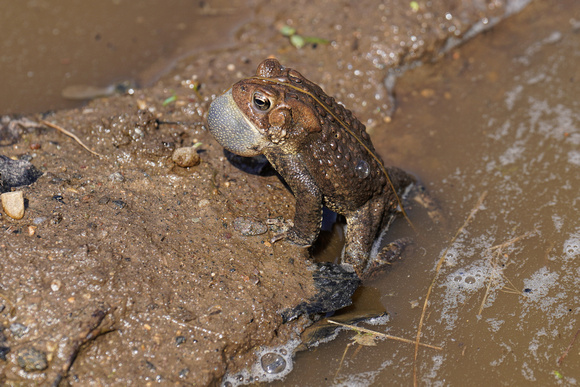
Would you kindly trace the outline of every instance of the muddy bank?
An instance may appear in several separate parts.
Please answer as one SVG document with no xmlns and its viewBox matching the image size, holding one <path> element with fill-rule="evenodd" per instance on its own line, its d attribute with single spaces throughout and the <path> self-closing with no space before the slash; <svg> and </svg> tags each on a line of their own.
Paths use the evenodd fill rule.
<svg viewBox="0 0 580 387">
<path fill-rule="evenodd" d="M 305 2 L 293 8 L 281 1 L 255 4 L 252 17 L 237 31 L 235 45 L 228 49 L 208 51 L 180 61 L 177 67 L 151 88 L 96 101 L 78 109 L 28 117 L 36 123 L 43 119 L 72 131 L 101 157 L 90 154 L 67 136 L 43 125 L 16 126 L 14 137 L 2 146 L 1 153 L 11 157 L 27 157 L 44 175 L 35 183 L 23 189 L 27 207 L 24 218 L 18 221 L 2 214 L 0 245 L 0 310 L 3 330 L 0 336 L 0 380 L 4 383 L 65 381 L 71 384 L 141 384 L 157 382 L 204 385 L 218 382 L 227 369 L 235 370 L 253 361 L 252 348 L 279 344 L 298 334 L 307 322 L 304 318 L 284 325 L 280 312 L 293 307 L 315 294 L 305 251 L 283 243 L 270 244 L 274 232 L 263 225 L 270 218 L 293 219 L 295 200 L 276 175 L 259 176 L 246 173 L 230 163 L 204 126 L 207 109 L 211 99 L 239 78 L 253 74 L 258 61 L 271 54 L 283 62 L 300 70 L 353 110 L 372 131 L 384 123 L 394 104 L 389 95 L 393 69 L 421 60 L 434 60 L 450 41 L 467 33 L 476 23 L 489 24 L 506 13 L 506 3 L 445 1 L 414 7 L 401 0 L 382 5 L 370 1 L 361 3 L 355 10 L 338 4 Z M 328 44 L 319 43 L 297 50 L 277 29 L 284 24 L 292 26 L 300 34 L 328 39 Z M 171 160 L 176 148 L 194 146 L 201 163 L 184 169 Z M 259 235 L 244 235 L 234 227 L 241 222 L 267 230 Z"/>
</svg>

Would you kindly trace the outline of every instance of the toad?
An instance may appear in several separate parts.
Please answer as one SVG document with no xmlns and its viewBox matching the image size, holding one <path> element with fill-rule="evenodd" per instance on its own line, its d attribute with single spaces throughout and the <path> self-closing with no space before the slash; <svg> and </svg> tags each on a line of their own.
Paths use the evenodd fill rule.
<svg viewBox="0 0 580 387">
<path fill-rule="evenodd" d="M 323 205 L 346 218 L 347 225 L 346 240 L 342 260 L 343 266 L 352 267 L 360 278 L 365 278 L 376 267 L 389 260 L 402 249 L 401 244 L 393 243 L 379 250 L 374 244 L 395 216 L 403 211 L 399 197 L 415 182 L 413 177 L 398 168 L 385 166 L 373 146 L 364 125 L 348 110 L 329 96 L 318 86 L 293 69 L 283 67 L 276 59 L 266 59 L 258 66 L 256 75 L 239 81 L 211 104 L 208 117 L 209 129 L 222 146 L 237 155 L 250 157 L 263 154 L 292 190 L 297 202 L 293 224 L 280 238 L 302 246 L 310 246 L 316 240 L 321 228 Z"/>
</svg>

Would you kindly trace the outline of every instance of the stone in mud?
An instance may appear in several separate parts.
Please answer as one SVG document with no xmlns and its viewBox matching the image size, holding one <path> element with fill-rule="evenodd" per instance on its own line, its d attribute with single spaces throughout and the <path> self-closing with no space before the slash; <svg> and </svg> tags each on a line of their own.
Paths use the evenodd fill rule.
<svg viewBox="0 0 580 387">
<path fill-rule="evenodd" d="M 337 310 L 352 304 L 351 298 L 361 281 L 355 272 L 346 270 L 343 266 L 328 262 L 314 263 L 315 268 L 313 274 L 314 282 L 317 292 L 314 297 L 292 309 L 283 311 L 282 316 L 285 322 L 290 321 L 304 314 L 321 314 Z"/>
<path fill-rule="evenodd" d="M 19 338 L 23 337 L 27 332 L 28 334 L 29 329 L 28 327 L 22 324 L 18 323 L 12 323 L 9 329 L 11 333 L 15 338 Z"/>
<path fill-rule="evenodd" d="M 200 164 L 200 157 L 197 152 L 195 147 L 182 147 L 184 148 L 179 148 L 174 151 L 172 156 L 172 160 L 179 166 L 183 168 L 190 167 Z"/>
<path fill-rule="evenodd" d="M 17 362 L 20 367 L 24 370 L 28 372 L 40 371 L 45 370 L 48 366 L 47 358 L 45 353 L 36 349 L 32 347 L 28 347 L 20 350 L 17 355 Z"/>
<path fill-rule="evenodd" d="M 234 229 L 244 236 L 254 236 L 263 234 L 267 232 L 267 226 L 261 222 L 250 218 L 240 217 L 234 219 L 233 225 Z"/>
<path fill-rule="evenodd" d="M 35 182 L 43 173 L 34 167 L 29 161 L 23 160 L 13 160 L 0 154 L 0 193 L 9 191 L 13 187 L 26 186 Z"/>
<path fill-rule="evenodd" d="M 21 191 L 14 192 L 6 192 L 1 195 L 1 201 L 4 212 L 9 216 L 14 219 L 18 220 L 23 218 L 25 210 L 23 192 Z"/>
<path fill-rule="evenodd" d="M 109 175 L 109 180 L 111 180 L 113 182 L 124 182 L 125 180 L 125 179 L 124 175 L 120 172 L 115 172 Z"/>
</svg>

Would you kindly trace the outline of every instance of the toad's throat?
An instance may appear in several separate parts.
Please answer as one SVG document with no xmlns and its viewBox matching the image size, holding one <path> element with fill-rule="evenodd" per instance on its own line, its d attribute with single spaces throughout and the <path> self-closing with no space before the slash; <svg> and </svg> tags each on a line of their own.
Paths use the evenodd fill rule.
<svg viewBox="0 0 580 387">
<path fill-rule="evenodd" d="M 242 156 L 251 157 L 261 154 L 264 146 L 267 145 L 267 140 L 263 135 L 236 106 L 231 89 L 214 100 L 209 109 L 208 116 L 209 130 L 222 146 L 233 153 Z"/>
</svg>

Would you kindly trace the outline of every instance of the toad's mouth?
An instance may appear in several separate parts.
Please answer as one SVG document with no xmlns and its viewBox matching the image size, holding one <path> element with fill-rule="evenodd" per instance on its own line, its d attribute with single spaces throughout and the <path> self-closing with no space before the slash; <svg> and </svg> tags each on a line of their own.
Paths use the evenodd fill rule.
<svg viewBox="0 0 580 387">
<path fill-rule="evenodd" d="M 214 100 L 210 106 L 208 114 L 208 118 L 209 130 L 219 143 L 225 148 L 233 153 L 241 156 L 252 157 L 260 154 L 267 141 L 263 134 L 254 126 L 238 107 L 234 100 L 231 88 L 229 90 Z"/>
</svg>

